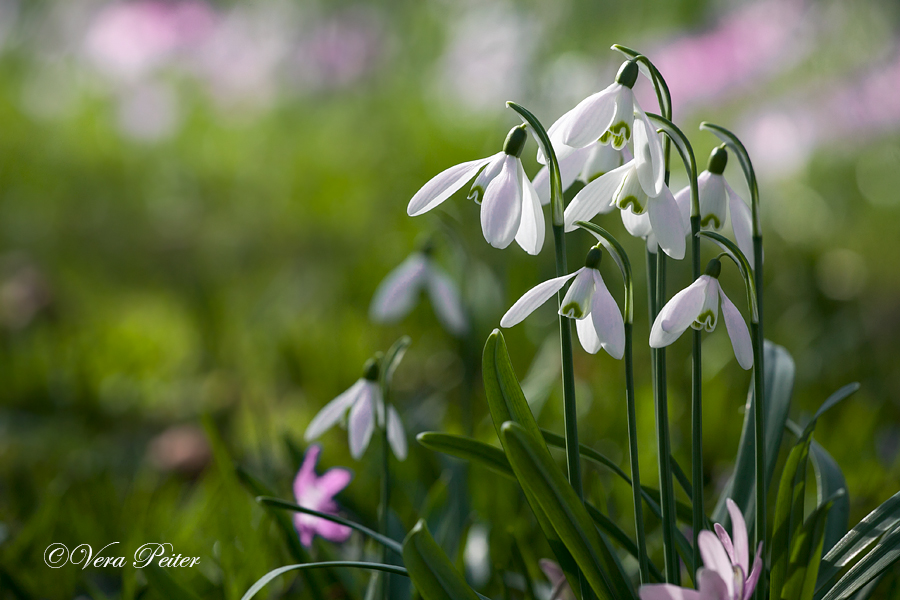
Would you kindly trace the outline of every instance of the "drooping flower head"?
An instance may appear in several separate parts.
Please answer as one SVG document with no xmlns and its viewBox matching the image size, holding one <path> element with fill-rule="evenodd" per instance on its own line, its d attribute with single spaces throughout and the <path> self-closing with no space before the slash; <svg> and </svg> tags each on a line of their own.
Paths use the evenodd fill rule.
<svg viewBox="0 0 900 600">
<path fill-rule="evenodd" d="M 339 508 L 333 497 L 348 485 L 352 477 L 351 472 L 344 468 L 337 467 L 330 469 L 320 476 L 316 476 L 315 467 L 322 448 L 314 444 L 307 449 L 301 466 L 293 482 L 293 488 L 295 499 L 298 505 L 327 514 L 337 515 Z M 346 541 L 352 532 L 350 528 L 316 516 L 298 512 L 293 515 L 294 524 L 302 543 L 306 548 L 311 546 L 314 536 L 318 535 L 329 541 L 340 542 Z"/>
<path fill-rule="evenodd" d="M 508 310 L 501 320 L 501 326 L 509 328 L 520 322 L 559 291 L 571 279 L 575 278 L 562 301 L 559 314 L 576 320 L 576 328 L 580 342 L 587 352 L 595 354 L 602 348 L 615 359 L 621 359 L 624 353 L 624 321 L 618 306 L 606 286 L 598 268 L 602 257 L 602 251 L 596 247 L 589 251 L 585 261 L 585 266 L 570 274 L 546 281 L 529 290 Z"/>
<path fill-rule="evenodd" d="M 418 251 L 413 253 L 385 277 L 377 288 L 370 305 L 369 314 L 371 320 L 378 323 L 394 323 L 399 321 L 412 311 L 419 299 L 422 291 L 426 291 L 439 322 L 450 333 L 459 337 L 468 331 L 468 323 L 457 286 L 451 278 L 433 261 L 433 244 L 428 242 Z"/>
<path fill-rule="evenodd" d="M 748 328 L 739 311 L 722 290 L 718 280 L 721 270 L 721 262 L 717 259 L 713 259 L 709 263 L 704 274 L 692 284 L 672 297 L 659 313 L 651 328 L 650 339 L 650 347 L 661 348 L 669 345 L 679 338 L 688 327 L 709 332 L 714 331 L 717 324 L 720 302 L 727 332 L 731 340 L 736 359 L 742 368 L 749 369 L 753 366 L 753 357 L 751 340 Z"/>
<path fill-rule="evenodd" d="M 489 157 L 456 165 L 435 176 L 416 193 L 408 205 L 408 215 L 418 216 L 438 206 L 475 177 L 469 196 L 481 205 L 481 222 L 483 234 L 487 242 L 497 248 L 506 248 L 514 240 L 529 254 L 536 255 L 543 246 L 545 231 L 544 219 L 541 203 L 530 180 L 526 175 L 520 159 L 527 137 L 524 126 L 518 126 L 509 131 L 502 151 Z"/>
<path fill-rule="evenodd" d="M 698 590 L 685 589 L 671 584 L 650 584 L 641 586 L 639 593 L 641 600 L 749 600 L 752 596 L 762 569 L 762 542 L 760 542 L 753 565 L 750 571 L 748 535 L 745 522 L 740 510 L 730 498 L 726 501 L 732 524 L 732 535 L 731 537 L 719 523 L 715 525 L 716 534 L 706 530 L 699 533 L 698 543 L 704 566 L 697 571 Z"/>
<path fill-rule="evenodd" d="M 385 423 L 385 409 L 379 379 L 379 361 L 373 358 L 368 360 L 364 367 L 363 376 L 348 389 L 324 406 L 309 424 L 304 435 L 306 441 L 314 440 L 327 430 L 342 420 L 349 410 L 347 421 L 348 438 L 351 455 L 354 459 L 360 459 L 368 446 L 376 427 L 387 427 L 387 437 L 395 456 L 402 461 L 407 455 L 407 444 L 404 429 L 398 413 L 393 406 L 387 407 Z"/>
<path fill-rule="evenodd" d="M 751 209 L 730 186 L 723 175 L 728 159 L 728 154 L 724 144 L 713 149 L 709 159 L 707 168 L 698 177 L 699 206 L 700 210 L 700 225 L 702 229 L 721 230 L 725 223 L 728 213 L 730 213 L 732 229 L 738 246 L 753 267 L 754 256 L 752 242 L 752 218 Z M 675 195 L 686 229 L 690 230 L 690 190 L 689 185 Z"/>
</svg>

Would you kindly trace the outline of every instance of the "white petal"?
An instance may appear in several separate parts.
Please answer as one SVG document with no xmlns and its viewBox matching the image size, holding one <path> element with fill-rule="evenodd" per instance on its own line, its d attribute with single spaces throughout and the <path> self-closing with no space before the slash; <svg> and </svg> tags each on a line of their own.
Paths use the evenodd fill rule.
<svg viewBox="0 0 900 600">
<path fill-rule="evenodd" d="M 585 147 L 585 149 L 590 151 L 589 155 L 578 177 L 582 181 L 586 184 L 616 168 L 623 164 L 623 152 L 615 149 L 612 146 L 595 143 Z"/>
<path fill-rule="evenodd" d="M 517 167 L 519 161 L 515 156 L 507 155 L 504 159 L 501 171 L 491 182 L 486 189 L 481 209 L 481 221 L 483 233 L 486 241 L 496 248 L 505 248 L 513 241 L 520 225 L 522 209 L 522 190 Z"/>
<path fill-rule="evenodd" d="M 650 222 L 659 246 L 671 257 L 677 260 L 683 259 L 685 255 L 686 235 L 681 215 L 676 201 L 668 187 L 664 186 L 662 193 L 656 198 L 650 199 L 648 209 Z"/>
<path fill-rule="evenodd" d="M 640 586 L 639 593 L 640 600 L 711 600 L 711 598 L 703 597 L 698 591 L 687 588 L 682 588 L 672 584 L 645 584 Z"/>
<path fill-rule="evenodd" d="M 375 419 L 377 383 L 363 380 L 364 384 L 363 390 L 350 412 L 348 423 L 348 434 L 351 456 L 358 461 L 368 446 L 375 428 Z"/>
<path fill-rule="evenodd" d="M 613 195 L 620 185 L 631 166 L 631 162 L 626 164 L 596 179 L 584 187 L 569 204 L 564 212 L 565 231 L 571 231 L 575 229 L 575 221 L 588 221 L 598 214 L 610 212 L 613 207 L 612 201 Z"/>
<path fill-rule="evenodd" d="M 717 326 L 720 300 L 719 295 L 720 285 L 718 279 L 709 277 L 709 283 L 705 290 L 704 302 L 695 321 L 691 326 L 696 329 L 704 329 L 708 332 L 713 332 Z"/>
<path fill-rule="evenodd" d="M 592 95 L 582 101 L 575 107 L 559 119 L 560 123 L 558 129 L 560 139 L 565 145 L 577 148 L 581 148 L 597 140 L 609 127 L 615 114 L 617 96 L 623 88 L 622 84 L 614 83 L 602 91 Z"/>
<path fill-rule="evenodd" d="M 427 281 L 427 290 L 436 315 L 442 326 L 452 334 L 459 336 L 465 333 L 468 329 L 468 325 L 458 289 L 452 279 L 440 269 L 433 265 L 429 270 Z"/>
<path fill-rule="evenodd" d="M 677 192 L 674 196 L 680 212 L 686 233 L 690 233 L 690 218 L 691 208 L 690 185 L 683 187 L 679 192 Z"/>
<path fill-rule="evenodd" d="M 365 386 L 365 379 L 359 379 L 352 386 L 324 406 L 316 415 L 309 424 L 304 435 L 304 439 L 308 442 L 318 438 L 323 433 L 340 421 L 348 409 L 357 401 Z"/>
<path fill-rule="evenodd" d="M 407 208 L 409 216 L 418 216 L 434 208 L 446 200 L 476 175 L 480 168 L 490 162 L 493 156 L 481 159 L 462 163 L 446 170 L 435 176 L 418 191 L 411 200 Z"/>
<path fill-rule="evenodd" d="M 726 214 L 726 201 L 723 176 L 713 174 L 705 170 L 698 177 L 699 197 L 701 224 L 703 228 L 719 230 L 724 225 Z"/>
<path fill-rule="evenodd" d="M 598 336 L 591 317 L 575 320 L 577 334 L 580 342 L 585 351 L 591 354 L 595 354 L 601 349 L 601 342 Z"/>
<path fill-rule="evenodd" d="M 652 232 L 646 237 L 647 245 L 647 251 L 653 254 L 657 254 L 659 247 L 655 236 Z"/>
<path fill-rule="evenodd" d="M 522 201 L 520 225 L 515 237 L 516 242 L 529 254 L 536 255 L 541 251 L 545 237 L 545 228 L 543 211 L 540 202 L 531 182 L 526 175 L 522 166 L 521 161 L 517 160 L 517 164 L 522 192 Z"/>
<path fill-rule="evenodd" d="M 526 292 L 505 314 L 502 318 L 500 323 L 501 327 L 508 328 L 513 326 L 519 323 L 537 308 L 542 305 L 561 289 L 568 280 L 576 276 L 580 270 L 567 275 L 555 278 L 541 283 Z"/>
<path fill-rule="evenodd" d="M 473 200 L 480 205 L 486 189 L 490 183 L 499 173 L 502 167 L 506 154 L 501 151 L 491 157 L 490 162 L 481 171 L 475 179 L 468 195 L 468 198 Z"/>
<path fill-rule="evenodd" d="M 576 149 L 570 154 L 564 158 L 558 158 L 561 178 L 561 186 L 563 191 L 567 190 L 575 181 L 578 178 L 593 150 L 593 146 L 588 146 L 582 149 Z M 533 185 L 542 204 L 545 205 L 550 202 L 550 192 L 549 169 L 545 166 L 539 170 L 533 181 Z"/>
<path fill-rule="evenodd" d="M 623 357 L 625 344 L 624 323 L 622 315 L 617 304 L 607 288 L 599 271 L 592 268 L 592 273 L 595 283 L 595 289 L 592 301 L 591 314 L 591 320 L 604 349 L 609 355 L 618 360 Z"/>
<path fill-rule="evenodd" d="M 667 346 L 677 340 L 686 329 L 690 327 L 702 308 L 706 295 L 706 289 L 709 283 L 710 277 L 705 275 L 699 278 L 688 287 L 682 290 L 672 297 L 659 313 L 652 326 L 650 337 L 650 346 L 656 348 Z"/>
<path fill-rule="evenodd" d="M 750 264 L 751 268 L 755 268 L 752 238 L 752 213 L 750 207 L 738 196 L 727 182 L 723 179 L 728 198 L 731 221 L 732 227 L 737 244 L 740 250 L 744 253 Z"/>
<path fill-rule="evenodd" d="M 723 316 L 725 321 L 726 329 L 731 339 L 735 355 L 739 365 L 745 370 L 749 370 L 753 365 L 753 355 L 751 338 L 746 323 L 738 310 L 720 287 L 719 290 L 719 295 L 721 299 Z"/>
<path fill-rule="evenodd" d="M 640 184 L 636 168 L 634 168 L 634 162 L 631 162 L 632 168 L 628 170 L 618 189 L 614 192 L 613 201 L 617 207 L 623 210 L 630 210 L 637 214 L 641 214 L 647 211 L 649 202 L 649 198 Z"/>
<path fill-rule="evenodd" d="M 620 210 L 623 223 L 626 229 L 632 236 L 640 238 L 646 238 L 652 231 L 650 220 L 649 213 L 636 214 L 630 210 Z"/>
<path fill-rule="evenodd" d="M 664 185 L 665 169 L 663 158 L 663 150 L 659 135 L 639 105 L 635 102 L 634 111 L 637 116 L 634 122 L 634 138 L 635 158 L 640 182 L 646 194 L 651 197 L 655 197 L 660 194 Z"/>
<path fill-rule="evenodd" d="M 581 268 L 560 304 L 558 314 L 574 319 L 585 319 L 591 310 L 591 301 L 593 296 L 595 284 L 592 272 L 595 269 Z"/>
<path fill-rule="evenodd" d="M 369 308 L 369 316 L 372 321 L 378 323 L 390 323 L 398 321 L 408 314 L 414 308 L 428 273 L 428 259 L 422 253 L 416 252 L 411 255 L 385 277 L 376 290 Z"/>
<path fill-rule="evenodd" d="M 402 422 L 394 406 L 390 405 L 388 408 L 387 429 L 387 436 L 389 444 L 396 458 L 401 461 L 405 460 L 408 451 L 406 435 L 403 426 Z"/>
<path fill-rule="evenodd" d="M 609 144 L 616 150 L 622 150 L 631 138 L 634 124 L 634 107 L 635 101 L 633 91 L 626 86 L 622 86 L 619 91 L 616 98 L 616 110 L 607 131 L 601 137 L 602 143 Z"/>
</svg>

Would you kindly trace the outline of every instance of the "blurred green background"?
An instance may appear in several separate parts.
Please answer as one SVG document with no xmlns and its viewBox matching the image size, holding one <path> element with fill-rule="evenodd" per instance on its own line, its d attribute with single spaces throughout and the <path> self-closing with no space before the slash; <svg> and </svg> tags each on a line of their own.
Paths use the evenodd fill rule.
<svg viewBox="0 0 900 600">
<path fill-rule="evenodd" d="M 461 193 L 428 216 L 407 218 L 406 202 L 431 176 L 454 164 L 495 153 L 517 118 L 503 104 L 512 98 L 530 107 L 547 126 L 581 98 L 608 85 L 619 63 L 612 42 L 639 48 L 656 62 L 672 89 L 676 122 L 688 133 L 702 162 L 716 141 L 695 127 L 704 119 L 730 127 L 744 139 L 759 169 L 766 250 L 766 335 L 792 352 L 798 367 L 792 418 L 801 421 L 841 384 L 860 380 L 863 390 L 828 414 L 815 433 L 847 474 L 853 523 L 895 491 L 900 475 L 900 278 L 900 12 L 895 2 L 682 0 L 520 2 L 427 0 L 379 2 L 0 0 L 0 598 L 166 598 L 169 579 L 203 598 L 236 598 L 269 569 L 294 561 L 280 533 L 233 473 L 236 460 L 286 499 L 303 447 L 302 432 L 319 407 L 355 382 L 365 359 L 407 332 L 414 342 L 396 376 L 396 400 L 411 439 L 410 459 L 396 466 L 396 526 L 410 527 L 427 505 L 449 524 L 443 542 L 455 556 L 462 526 L 501 537 L 515 526 L 532 558 L 548 555 L 513 485 L 475 467 L 469 474 L 470 502 L 461 516 L 443 501 L 464 492 L 459 465 L 416 446 L 412 436 L 423 430 L 466 431 L 495 443 L 477 371 L 481 344 L 507 307 L 525 290 L 554 274 L 550 235 L 539 257 L 489 247 L 481 237 L 477 207 Z M 438 241 L 437 260 L 459 283 L 473 320 L 470 338 L 458 341 L 441 330 L 426 300 L 398 326 L 372 325 L 367 306 L 380 280 L 431 234 Z M 750 374 L 738 368 L 723 330 L 704 338 L 706 494 L 711 506 L 733 463 Z M 576 349 L 582 440 L 626 464 L 622 365 L 603 354 L 592 356 Z M 554 311 L 549 306 L 506 334 L 514 363 L 544 426 L 562 432 Z M 202 564 L 160 575 L 127 568 L 49 570 L 41 556 L 50 542 L 101 547 L 116 540 L 126 557 L 144 542 L 167 541 Z M 343 430 L 324 436 L 321 466 L 349 465 L 356 478 L 338 500 L 355 519 L 376 524 L 377 447 L 357 464 L 349 456 Z M 644 478 L 652 484 L 656 465 L 644 287 L 636 313 L 638 402 Z M 668 355 L 675 456 L 687 466 L 689 454 L 689 344 L 679 342 Z M 625 525 L 631 493 L 606 473 L 587 467 L 587 493 Z M 350 574 L 321 574 L 326 597 L 361 596 L 366 579 Z M 643 243 L 628 237 L 616 215 L 598 218 L 626 243 L 643 286 Z M 373 551 L 355 538 L 340 548 L 317 542 L 312 556 L 360 556 Z M 271 585 L 271 596 L 309 597 L 303 581 L 286 578 Z M 592 240 L 579 232 L 570 236 L 570 265 L 579 264 Z M 671 294 L 688 283 L 687 265 L 673 265 L 668 278 Z M 743 311 L 741 280 L 728 270 L 722 284 Z M 746 199 L 746 186 L 735 163 L 725 175 Z M 646 109 L 656 110 L 644 80 L 635 88 Z M 603 272 L 619 298 L 618 274 L 606 263 Z M 531 141 L 523 157 L 529 174 L 537 172 Z M 675 162 L 673 189 L 686 182 Z M 478 581 L 475 549 L 468 574 Z"/>
</svg>

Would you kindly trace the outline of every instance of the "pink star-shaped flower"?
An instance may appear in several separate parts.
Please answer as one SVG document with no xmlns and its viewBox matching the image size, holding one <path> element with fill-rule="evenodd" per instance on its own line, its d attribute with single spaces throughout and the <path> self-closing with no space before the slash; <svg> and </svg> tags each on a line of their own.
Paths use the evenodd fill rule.
<svg viewBox="0 0 900 600">
<path fill-rule="evenodd" d="M 348 485 L 352 477 L 350 470 L 338 467 L 330 469 L 320 476 L 316 476 L 315 467 L 322 448 L 315 444 L 306 451 L 303 462 L 294 480 L 293 487 L 295 498 L 298 505 L 324 513 L 336 515 L 339 508 L 333 497 Z M 337 542 L 346 541 L 351 533 L 351 528 L 315 516 L 303 513 L 294 513 L 294 523 L 304 547 L 310 547 L 316 534 L 330 541 Z"/>
</svg>

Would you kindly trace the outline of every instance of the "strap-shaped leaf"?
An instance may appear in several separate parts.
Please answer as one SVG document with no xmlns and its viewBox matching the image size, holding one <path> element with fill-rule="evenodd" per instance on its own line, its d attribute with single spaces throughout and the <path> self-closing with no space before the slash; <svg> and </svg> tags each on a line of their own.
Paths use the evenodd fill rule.
<svg viewBox="0 0 900 600">
<path fill-rule="evenodd" d="M 817 486 L 817 500 L 820 506 L 826 498 L 835 497 L 827 518 L 823 543 L 823 552 L 828 553 L 833 546 L 848 532 L 850 503 L 846 480 L 840 467 L 831 455 L 817 442 L 813 441 L 811 447 L 810 455 L 814 469 Z M 839 491 L 845 492 L 836 496 Z"/>
<path fill-rule="evenodd" d="M 310 570 L 323 568 L 340 567 L 346 567 L 370 570 L 382 571 L 403 576 L 409 576 L 406 568 L 379 563 L 374 563 L 354 561 L 330 561 L 328 562 L 306 563 L 283 566 L 273 570 L 262 577 L 242 596 L 241 600 L 249 600 L 260 590 L 271 581 L 282 574 L 292 571 L 301 570 Z"/>
<path fill-rule="evenodd" d="M 445 553 L 438 545 L 428 530 L 424 520 L 420 519 L 407 536 L 403 544 L 403 555 L 404 563 L 414 586 L 424 600 L 477 600 L 478 596 L 454 567 Z"/>
<path fill-rule="evenodd" d="M 861 386 L 857 381 L 844 386 L 830 395 L 823 403 L 806 426 L 800 437 L 804 437 L 812 432 L 819 418 L 828 410 L 832 408 L 840 402 L 859 390 Z"/>
<path fill-rule="evenodd" d="M 518 423 L 527 431 L 549 452 L 541 440 L 541 431 L 528 404 L 511 364 L 504 337 L 496 328 L 489 336 L 484 348 L 482 364 L 482 373 L 487 401 L 494 425 L 502 445 L 503 439 L 500 435 L 500 428 L 505 421 L 512 421 Z M 574 560 L 541 507 L 530 491 L 523 486 L 523 493 L 541 529 L 566 576 L 571 588 L 578 594 L 580 582 Z"/>
<path fill-rule="evenodd" d="M 822 590 L 839 572 L 884 534 L 900 526 L 900 491 L 882 504 L 863 519 L 832 548 L 824 557 L 819 577 L 818 592 Z"/>
<path fill-rule="evenodd" d="M 806 473 L 811 437 L 806 437 L 797 442 L 789 455 L 784 468 L 777 495 L 771 549 L 771 565 L 770 597 L 776 599 L 783 598 L 788 574 L 789 552 L 801 529 L 803 522 Z"/>
<path fill-rule="evenodd" d="M 786 349 L 767 340 L 764 345 L 765 425 L 767 487 L 771 483 L 783 438 L 784 428 L 789 412 L 795 374 L 795 363 Z M 753 384 L 748 394 L 744 421 L 736 456 L 734 473 L 722 493 L 712 515 L 712 520 L 727 525 L 730 521 L 724 500 L 731 498 L 745 515 L 753 515 L 755 508 L 755 464 L 754 441 L 755 419 L 753 404 Z"/>
<path fill-rule="evenodd" d="M 896 526 L 893 530 L 886 534 L 873 549 L 848 570 L 846 574 L 829 590 L 822 596 L 821 600 L 845 600 L 849 598 L 858 590 L 896 563 L 900 562 L 900 526 Z"/>
<path fill-rule="evenodd" d="M 792 541 L 785 583 L 780 597 L 785 600 L 812 600 L 815 589 L 815 584 L 822 555 L 822 549 L 828 513 L 835 499 L 845 494 L 842 488 L 835 495 L 819 505 L 816 509 L 807 519 L 796 538 Z"/>
<path fill-rule="evenodd" d="M 507 422 L 501 426 L 501 437 L 506 453 L 514 472 L 523 488 L 528 489 L 541 506 L 550 522 L 578 565 L 588 583 L 601 600 L 620 600 L 636 598 L 635 593 L 607 542 L 598 534 L 588 513 L 561 471 L 552 460 L 545 446 L 522 426 L 514 422 Z"/>
<path fill-rule="evenodd" d="M 417 435 L 417 441 L 426 448 L 474 463 L 485 466 L 500 474 L 515 480 L 515 476 L 503 451 L 493 446 L 465 436 L 435 432 L 423 432 Z"/>
</svg>

